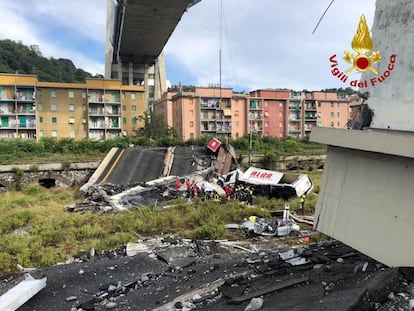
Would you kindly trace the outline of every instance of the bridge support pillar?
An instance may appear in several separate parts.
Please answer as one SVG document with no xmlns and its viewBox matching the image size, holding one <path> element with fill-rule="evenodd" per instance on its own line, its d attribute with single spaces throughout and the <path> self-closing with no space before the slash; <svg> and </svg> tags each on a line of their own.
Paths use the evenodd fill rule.
<svg viewBox="0 0 414 311">
<path fill-rule="evenodd" d="M 325 128 L 315 128 L 311 134 L 311 140 L 328 145 L 328 151 L 315 213 L 315 229 L 347 244 L 367 255 L 389 266 L 414 266 L 414 249 L 409 242 L 414 231 L 414 192 L 413 188 L 414 180 L 414 133 L 385 130 L 375 130 L 371 129 L 362 131 Z"/>
</svg>

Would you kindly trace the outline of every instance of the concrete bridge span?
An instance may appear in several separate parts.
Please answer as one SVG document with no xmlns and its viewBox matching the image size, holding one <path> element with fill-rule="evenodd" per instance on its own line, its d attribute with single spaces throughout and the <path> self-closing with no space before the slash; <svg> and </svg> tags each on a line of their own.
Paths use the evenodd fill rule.
<svg viewBox="0 0 414 311">
<path fill-rule="evenodd" d="M 201 0 L 107 0 L 107 12 L 105 77 L 109 79 L 119 79 L 125 85 L 144 85 L 149 110 L 151 110 L 153 100 L 161 97 L 163 93 L 167 91 L 166 78 L 162 50 L 185 12 Z"/>
</svg>

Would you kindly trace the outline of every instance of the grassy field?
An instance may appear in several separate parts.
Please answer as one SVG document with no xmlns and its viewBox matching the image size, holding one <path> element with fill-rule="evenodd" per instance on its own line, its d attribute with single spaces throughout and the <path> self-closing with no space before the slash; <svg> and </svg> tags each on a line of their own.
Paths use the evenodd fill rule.
<svg viewBox="0 0 414 311">
<path fill-rule="evenodd" d="M 230 233 L 224 228 L 225 224 L 234 222 L 239 223 L 249 216 L 254 215 L 268 217 L 271 210 L 282 210 L 286 202 L 264 198 L 255 198 L 255 207 L 248 207 L 235 201 L 221 203 L 210 201 L 196 201 L 192 205 L 181 199 L 169 203 L 171 207 L 167 209 L 159 207 L 155 209 L 147 208 L 139 208 L 116 214 L 71 213 L 64 210 L 64 206 L 80 200 L 77 189 L 54 188 L 46 189 L 38 185 L 30 185 L 17 192 L 6 192 L 0 194 L 0 274 L 14 270 L 17 264 L 26 267 L 36 267 L 52 265 L 66 260 L 80 250 L 89 251 L 92 247 L 99 250 L 110 250 L 136 240 L 135 232 L 144 236 L 163 235 L 175 235 L 183 238 L 238 239 L 244 237 L 236 233 Z M 309 195 L 306 201 L 305 209 L 307 213 L 313 213 L 315 205 L 321 177 L 321 171 L 305 172 L 310 175 L 315 183 L 314 192 Z M 298 209 L 300 205 L 297 198 L 290 202 L 292 210 Z"/>
</svg>

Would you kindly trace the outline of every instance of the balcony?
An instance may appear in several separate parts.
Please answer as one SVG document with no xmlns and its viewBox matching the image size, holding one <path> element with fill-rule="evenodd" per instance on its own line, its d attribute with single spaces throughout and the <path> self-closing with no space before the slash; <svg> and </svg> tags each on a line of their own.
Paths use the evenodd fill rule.
<svg viewBox="0 0 414 311">
<path fill-rule="evenodd" d="M 249 120 L 261 120 L 263 119 L 263 115 L 262 113 L 254 112 L 249 112 Z"/>
<path fill-rule="evenodd" d="M 200 120 L 203 121 L 215 121 L 216 119 L 216 114 L 212 113 L 214 114 L 201 114 Z"/>
</svg>

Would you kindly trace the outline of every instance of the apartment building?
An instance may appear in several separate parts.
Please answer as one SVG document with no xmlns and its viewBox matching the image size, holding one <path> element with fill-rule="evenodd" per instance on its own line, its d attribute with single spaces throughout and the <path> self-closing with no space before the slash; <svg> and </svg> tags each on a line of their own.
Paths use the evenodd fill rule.
<svg viewBox="0 0 414 311">
<path fill-rule="evenodd" d="M 144 99 L 144 90 L 142 86 L 122 86 L 119 80 L 88 79 L 83 83 L 69 83 L 43 82 L 37 81 L 37 76 L 27 75 L 0 74 L 0 138 L 5 139 L 21 138 L 26 139 L 37 139 L 43 137 L 68 138 L 80 139 L 87 138 L 101 140 L 109 139 L 123 135 L 136 135 L 139 129 L 143 125 L 139 118 L 147 108 Z"/>
<path fill-rule="evenodd" d="M 249 132 L 260 133 L 265 136 L 282 137 L 286 137 L 288 128 L 287 117 L 288 106 L 290 95 L 290 90 L 268 89 L 263 90 L 256 90 L 249 93 L 249 103 L 248 128 Z"/>
<path fill-rule="evenodd" d="M 291 136 L 300 139 L 310 134 L 311 130 L 317 126 L 344 128 L 349 118 L 349 107 L 350 99 L 345 97 L 339 98 L 336 93 L 314 92 L 298 92 L 282 89 L 259 89 L 246 94 L 233 93 L 232 89 L 211 87 L 209 88 L 195 87 L 192 91 L 171 93 L 164 94 L 162 98 L 156 102 L 154 109 L 155 113 L 163 116 L 168 125 L 174 127 L 183 139 L 197 138 L 203 135 L 237 138 L 249 133 L 257 133 L 264 136 L 283 137 Z"/>
<path fill-rule="evenodd" d="M 162 115 L 169 126 L 174 127 L 177 131 L 178 135 L 185 140 L 196 138 L 205 135 L 227 138 L 232 137 L 240 137 L 247 132 L 247 125 L 246 120 L 247 110 L 247 96 L 244 94 L 235 94 L 230 88 L 206 87 L 195 87 L 193 90 L 189 91 L 164 94 L 162 98 L 155 103 L 154 108 L 154 112 L 158 115 Z"/>
<path fill-rule="evenodd" d="M 339 97 L 337 93 L 319 92 L 310 92 L 305 94 L 303 109 L 304 120 L 302 129 L 305 136 L 310 134 L 310 133 L 315 126 L 322 127 L 343 128 L 347 128 L 347 123 L 350 117 L 350 97 Z"/>
</svg>

